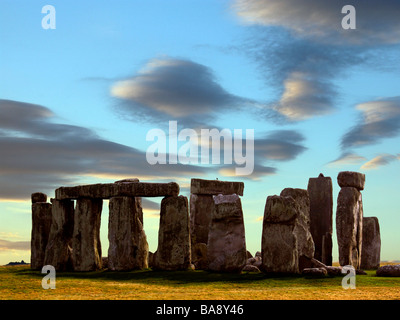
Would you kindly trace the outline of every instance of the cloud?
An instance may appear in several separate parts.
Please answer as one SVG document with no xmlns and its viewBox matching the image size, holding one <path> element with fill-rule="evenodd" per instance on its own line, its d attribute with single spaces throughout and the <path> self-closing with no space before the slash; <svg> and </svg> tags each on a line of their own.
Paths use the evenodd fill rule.
<svg viewBox="0 0 400 320">
<path fill-rule="evenodd" d="M 388 154 L 382 154 L 374 158 L 362 165 L 360 169 L 369 170 L 377 169 L 378 168 L 382 166 L 386 165 L 395 160 L 399 158 L 394 155 Z"/>
<path fill-rule="evenodd" d="M 339 99 L 338 90 L 334 82 L 338 77 L 343 77 L 350 68 L 362 64 L 371 59 L 366 50 L 352 47 L 339 47 L 332 44 L 320 44 L 307 39 L 298 39 L 282 30 L 274 28 L 252 29 L 251 39 L 245 42 L 241 49 L 255 62 L 260 73 L 265 80 L 270 89 L 274 89 L 278 98 L 269 98 L 273 101 L 264 103 L 265 117 L 292 122 L 330 114 L 336 111 L 336 105 Z M 271 112 L 275 112 L 275 116 Z"/>
<path fill-rule="evenodd" d="M 168 179 L 174 177 L 198 175 L 203 175 L 206 169 L 196 166 L 178 164 L 165 166 L 159 165 L 152 166 L 147 163 L 145 152 L 127 146 L 102 139 L 94 132 L 86 128 L 64 124 L 53 123 L 54 114 L 46 107 L 22 102 L 6 100 L 0 100 L 0 114 L 4 115 L 0 118 L 0 129 L 3 133 L 0 137 L 0 148 L 2 152 L 0 159 L 0 172 L 1 176 L 0 189 L 0 199 L 9 200 L 29 199 L 32 192 L 51 192 L 56 188 L 62 185 L 76 184 L 82 176 L 105 177 L 109 179 L 127 177 L 137 177 L 142 180 Z"/>
<path fill-rule="evenodd" d="M 292 130 L 277 130 L 269 133 L 263 138 L 255 140 L 255 156 L 257 161 L 268 160 L 283 161 L 287 161 L 295 159 L 298 155 L 308 149 L 301 144 L 304 140 L 304 136 L 296 131 Z"/>
<path fill-rule="evenodd" d="M 188 127 L 195 128 L 205 123 L 212 122 L 216 114 L 227 110 L 238 109 L 255 102 L 229 93 L 218 83 L 211 69 L 205 66 L 189 60 L 166 58 L 150 60 L 143 69 L 131 78 L 115 82 L 111 89 L 111 95 L 124 101 L 119 107 L 123 113 L 136 120 L 139 116 L 150 122 L 159 121 L 177 120 Z"/>
<path fill-rule="evenodd" d="M 378 3 L 373 0 L 364 0 L 351 3 L 345 0 L 322 0 L 318 1 L 310 0 L 237 0 L 233 7 L 235 11 L 242 21 L 248 24 L 254 24 L 266 26 L 276 26 L 284 28 L 298 37 L 324 43 L 333 43 L 339 45 L 375 46 L 379 44 L 391 44 L 400 42 L 400 2 L 396 0 L 383 0 Z M 341 25 L 342 20 L 345 15 L 341 13 L 343 6 L 353 4 L 356 10 L 356 30 L 344 30 Z"/>
<path fill-rule="evenodd" d="M 400 132 L 400 97 L 393 97 L 380 100 L 366 102 L 356 106 L 357 110 L 361 111 L 361 120 L 343 136 L 341 140 L 341 146 L 343 150 L 349 149 L 350 148 L 376 144 L 385 138 L 389 138 L 397 136 Z"/>
<path fill-rule="evenodd" d="M 242 180 L 259 180 L 263 177 L 273 175 L 277 173 L 277 168 L 273 167 L 264 166 L 260 164 L 256 164 L 255 163 L 253 172 L 251 174 L 244 176 L 244 175 L 239 176 L 235 173 L 235 168 L 229 167 L 222 168 L 217 172 L 221 175 L 225 177 L 235 177 L 237 176 Z"/>
<path fill-rule="evenodd" d="M 31 245 L 30 241 L 11 241 L 0 239 L 0 251 L 13 250 L 21 250 L 26 251 L 31 249 Z"/>
<path fill-rule="evenodd" d="M 354 153 L 346 152 L 336 159 L 328 163 L 329 166 L 341 166 L 352 165 L 356 165 L 366 160 L 366 158 L 362 156 L 358 155 Z"/>
</svg>

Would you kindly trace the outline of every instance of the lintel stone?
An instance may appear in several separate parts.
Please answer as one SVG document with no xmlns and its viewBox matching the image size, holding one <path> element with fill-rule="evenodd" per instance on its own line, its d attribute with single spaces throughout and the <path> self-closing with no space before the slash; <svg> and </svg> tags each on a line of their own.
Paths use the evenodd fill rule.
<svg viewBox="0 0 400 320">
<path fill-rule="evenodd" d="M 61 187 L 55 190 L 55 195 L 57 200 L 87 198 L 92 198 L 109 199 L 113 197 L 123 196 L 140 197 L 154 197 L 177 196 L 179 193 L 179 186 L 176 182 L 164 183 L 156 183 L 134 182 L 127 182 L 123 183 L 96 184 L 76 186 L 74 187 Z"/>
<path fill-rule="evenodd" d="M 191 194 L 215 195 L 219 195 L 220 194 L 225 195 L 236 194 L 243 197 L 244 183 L 242 182 L 235 182 L 227 181 L 213 180 L 195 179 L 191 179 Z"/>
</svg>

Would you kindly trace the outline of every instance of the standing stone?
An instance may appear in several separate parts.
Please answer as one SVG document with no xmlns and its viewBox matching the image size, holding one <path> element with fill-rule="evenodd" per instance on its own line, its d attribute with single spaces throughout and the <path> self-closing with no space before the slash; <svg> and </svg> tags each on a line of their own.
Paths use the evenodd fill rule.
<svg viewBox="0 0 400 320">
<path fill-rule="evenodd" d="M 310 202 L 310 231 L 312 235 L 315 246 L 314 258 L 330 266 L 332 265 L 332 243 L 333 221 L 333 194 L 332 181 L 330 177 L 324 177 L 322 173 L 321 173 L 318 178 L 310 178 L 309 180 L 307 189 L 309 194 Z"/>
<path fill-rule="evenodd" d="M 52 207 L 51 203 L 41 202 L 33 202 L 32 205 L 32 220 L 31 243 L 31 268 L 36 270 L 40 269 L 44 266 L 45 254 L 50 232 L 52 220 Z M 47 195 L 45 198 L 41 198 L 41 200 L 47 200 Z"/>
<path fill-rule="evenodd" d="M 211 218 L 212 213 L 214 209 L 214 201 L 212 195 L 203 195 L 191 194 L 190 199 L 190 220 L 191 242 L 193 246 L 198 243 L 203 243 L 207 244 L 208 240 L 209 226 Z"/>
<path fill-rule="evenodd" d="M 214 201 L 215 207 L 211 217 L 210 228 L 208 236 L 208 248 L 207 252 L 208 258 L 208 266 L 209 270 L 221 272 L 240 272 L 246 263 L 246 249 L 244 224 L 242 208 L 240 199 L 238 195 L 234 194 L 232 195 L 222 195 L 214 196 Z"/>
<path fill-rule="evenodd" d="M 296 236 L 297 240 L 298 262 L 299 268 L 299 272 L 305 268 L 310 268 L 312 264 L 311 265 L 311 260 L 314 256 L 314 242 L 312 236 L 310 232 L 310 203 L 308 191 L 304 189 L 287 188 L 282 191 L 280 195 L 284 197 L 292 197 L 296 201 L 299 206 L 299 211 L 297 217 L 297 221 L 293 231 Z"/>
<path fill-rule="evenodd" d="M 108 269 L 120 271 L 148 268 L 148 245 L 146 235 L 143 228 L 143 216 L 141 202 L 141 198 L 127 197 L 114 197 L 109 200 L 109 213 L 108 236 L 109 241 L 108 258 Z"/>
<path fill-rule="evenodd" d="M 189 222 L 188 201 L 187 197 L 181 196 L 166 197 L 161 201 L 160 222 L 158 237 L 158 246 L 157 250 L 154 254 L 153 261 L 153 268 L 161 270 L 185 270 L 189 268 L 191 261 L 190 236 L 189 231 Z"/>
<path fill-rule="evenodd" d="M 75 271 L 91 271 L 101 269 L 102 265 L 102 261 L 100 235 L 100 226 L 103 199 L 81 198 L 77 200 L 74 218 L 74 226 L 72 244 L 72 257 L 73 267 Z"/>
<path fill-rule="evenodd" d="M 52 199 L 52 220 L 48 242 L 46 248 L 44 263 L 44 265 L 51 265 L 58 271 L 72 270 L 71 254 L 72 248 L 72 238 L 74 223 L 74 202 L 70 200 L 60 200 Z"/>
<path fill-rule="evenodd" d="M 337 238 L 339 250 L 339 262 L 341 266 L 351 265 L 356 269 L 360 269 L 362 244 L 362 233 L 363 213 L 362 196 L 359 190 L 353 187 L 342 187 L 339 193 L 338 197 L 336 219 Z"/>
<path fill-rule="evenodd" d="M 376 217 L 364 217 L 363 222 L 362 231 L 363 229 L 362 238 L 362 244 L 361 265 L 361 269 L 378 269 L 380 265 L 380 260 L 381 242 L 379 222 Z"/>
<path fill-rule="evenodd" d="M 322 251 L 321 258 L 323 263 L 328 266 L 332 266 L 332 252 L 333 246 L 332 237 L 332 233 L 330 232 L 326 232 L 324 236 L 322 238 Z"/>
<path fill-rule="evenodd" d="M 262 262 L 261 269 L 268 273 L 299 273 L 298 250 L 298 241 L 296 233 L 294 232 L 297 221 L 297 217 L 299 214 L 299 206 L 295 200 L 291 197 L 275 196 L 268 196 L 266 202 L 263 221 L 262 244 Z"/>
</svg>

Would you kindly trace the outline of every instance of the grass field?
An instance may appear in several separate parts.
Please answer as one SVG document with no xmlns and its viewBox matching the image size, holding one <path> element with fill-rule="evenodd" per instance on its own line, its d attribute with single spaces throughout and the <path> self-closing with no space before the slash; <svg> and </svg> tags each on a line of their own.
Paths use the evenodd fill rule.
<svg viewBox="0 0 400 320">
<path fill-rule="evenodd" d="M 341 285 L 342 277 L 307 278 L 303 276 L 273 277 L 258 273 L 226 274 L 210 273 L 205 271 L 159 272 L 148 270 L 125 272 L 102 271 L 82 273 L 56 273 L 56 289 L 44 290 L 41 285 L 41 281 L 44 276 L 40 271 L 32 271 L 28 265 L 21 266 L 0 266 L 0 300 L 62 300 L 66 299 L 79 300 L 111 299 L 126 300 L 169 300 L 173 299 L 182 300 L 263 300 L 267 299 L 280 300 L 284 299 L 299 300 L 329 299 L 334 300 L 356 300 L 381 299 L 400 300 L 400 278 L 377 277 L 374 271 L 367 271 L 367 275 L 356 275 L 356 289 L 343 289 Z"/>
</svg>

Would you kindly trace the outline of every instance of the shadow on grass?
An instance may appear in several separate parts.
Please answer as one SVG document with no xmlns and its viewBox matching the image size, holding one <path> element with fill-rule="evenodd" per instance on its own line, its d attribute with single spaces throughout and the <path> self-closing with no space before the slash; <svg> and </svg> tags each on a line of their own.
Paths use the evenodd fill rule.
<svg viewBox="0 0 400 320">
<path fill-rule="evenodd" d="M 279 286 L 281 285 L 286 286 L 292 284 L 298 284 L 304 282 L 308 283 L 313 282 L 328 281 L 334 277 L 311 278 L 300 275 L 282 275 L 246 272 L 240 273 L 219 273 L 200 270 L 192 271 L 157 271 L 149 269 L 132 271 L 111 271 L 106 269 L 104 270 L 89 272 L 57 272 L 57 279 L 74 279 L 79 280 L 90 279 L 100 281 L 147 283 L 148 284 L 157 283 L 161 283 L 173 285 L 182 284 L 222 283 L 224 282 L 234 284 L 260 284 L 266 281 L 273 281 L 275 285 Z M 15 270 L 15 275 L 24 276 L 43 278 L 44 274 L 36 270 L 32 270 L 28 267 L 19 270 Z"/>
</svg>

